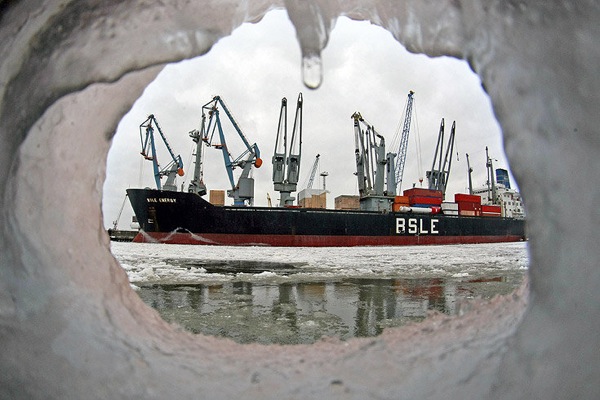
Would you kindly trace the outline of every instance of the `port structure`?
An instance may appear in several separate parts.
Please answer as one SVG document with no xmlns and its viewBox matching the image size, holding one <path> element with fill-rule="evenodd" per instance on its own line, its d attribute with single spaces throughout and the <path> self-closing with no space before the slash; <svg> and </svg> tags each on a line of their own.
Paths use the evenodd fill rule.
<svg viewBox="0 0 600 400">
<path fill-rule="evenodd" d="M 320 156 L 320 154 L 317 154 L 313 163 L 307 185 L 306 184 L 306 189 L 312 189 L 314 181 L 315 176 L 319 166 Z"/>
<path fill-rule="evenodd" d="M 356 175 L 357 177 L 361 209 L 375 211 L 390 211 L 395 195 L 395 172 L 393 168 L 395 153 L 386 153 L 385 146 L 385 138 L 376 131 L 374 127 L 365 120 L 359 112 L 355 112 L 351 117 L 353 120 L 355 144 Z"/>
<path fill-rule="evenodd" d="M 273 173 L 272 177 L 274 186 L 274 190 L 280 193 L 279 207 L 288 207 L 292 206 L 295 199 L 291 194 L 297 190 L 297 186 L 300 170 L 302 139 L 302 119 L 303 97 L 301 92 L 298 96 L 292 132 L 288 143 L 287 114 L 287 99 L 282 97 L 276 140 L 273 157 L 272 156 Z"/>
<path fill-rule="evenodd" d="M 445 126 L 444 117 L 441 120 L 437 143 L 431 170 L 426 172 L 426 177 L 428 181 L 428 188 L 431 190 L 440 190 L 445 197 L 446 189 L 451 167 L 455 136 L 456 122 L 454 121 L 451 128 L 446 149 L 443 158 L 442 157 L 444 142 L 444 136 Z M 470 183 L 470 191 L 472 194 L 472 183 Z"/>
<path fill-rule="evenodd" d="M 410 90 L 408 95 L 405 112 L 404 113 L 405 118 L 402 126 L 402 130 L 400 142 L 394 169 L 395 179 L 390 183 L 394 185 L 392 192 L 400 194 L 402 187 L 403 175 L 405 166 L 411 125 L 413 104 L 414 100 L 414 91 Z"/>
<path fill-rule="evenodd" d="M 207 188 L 203 176 L 203 162 L 205 143 L 203 140 L 201 131 L 204 131 L 205 118 L 203 114 L 201 127 L 200 131 L 195 129 L 189 132 L 189 134 L 196 146 L 194 150 L 194 170 L 193 177 L 190 182 L 188 188 L 188 192 L 203 196 L 207 194 Z"/>
<path fill-rule="evenodd" d="M 195 160 L 195 170 L 194 177 L 188 191 L 197 193 L 201 195 L 206 194 L 206 187 L 203 181 L 203 155 L 201 144 L 221 150 L 226 171 L 231 187 L 227 192 L 228 196 L 234 200 L 234 206 L 246 206 L 253 205 L 254 197 L 254 180 L 250 175 L 252 166 L 258 168 L 263 164 L 260 155 L 260 151 L 256 143 L 251 145 L 223 100 L 220 96 L 214 96 L 212 100 L 205 104 L 202 108 L 201 130 L 192 130 L 189 135 L 197 144 Z M 244 149 L 237 157 L 233 157 L 226 140 L 219 107 L 223 110 L 232 127 L 243 143 Z M 237 182 L 235 182 L 233 170 L 239 167 L 242 171 Z"/>
<path fill-rule="evenodd" d="M 183 163 L 180 155 L 175 155 L 153 113 L 152 114 L 139 126 L 141 145 L 142 147 L 141 154 L 145 159 L 152 162 L 154 174 L 155 182 L 158 190 L 177 191 L 177 187 L 175 183 L 176 176 L 184 176 Z M 161 170 L 158 160 L 156 148 L 155 131 L 155 126 L 171 158 L 170 162 Z M 163 176 L 167 177 L 165 184 L 161 186 L 161 180 Z"/>
</svg>

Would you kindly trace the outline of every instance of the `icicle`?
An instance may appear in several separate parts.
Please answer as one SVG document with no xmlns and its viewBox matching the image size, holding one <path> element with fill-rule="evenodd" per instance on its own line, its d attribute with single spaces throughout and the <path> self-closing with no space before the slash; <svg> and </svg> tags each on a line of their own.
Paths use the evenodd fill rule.
<svg viewBox="0 0 600 400">
<path fill-rule="evenodd" d="M 302 60 L 302 77 L 304 85 L 311 89 L 317 89 L 321 85 L 323 76 L 322 65 L 322 61 L 320 55 L 316 54 L 312 54 L 314 55 L 304 56 Z"/>
</svg>

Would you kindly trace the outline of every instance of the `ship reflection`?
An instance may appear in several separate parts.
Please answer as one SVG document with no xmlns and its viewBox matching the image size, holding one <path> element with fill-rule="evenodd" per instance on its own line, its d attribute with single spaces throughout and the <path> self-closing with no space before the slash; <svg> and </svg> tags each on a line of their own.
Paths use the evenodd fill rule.
<svg viewBox="0 0 600 400">
<path fill-rule="evenodd" d="M 436 312 L 453 315 L 459 312 L 461 301 L 475 297 L 490 298 L 496 295 L 510 293 L 523 280 L 523 274 L 508 275 L 473 279 L 351 279 L 323 282 L 304 282 L 281 284 L 260 284 L 248 282 L 232 282 L 215 285 L 156 285 L 142 286 L 138 293 L 147 304 L 158 310 L 165 320 L 175 323 L 192 332 L 227 337 L 241 343 L 249 342 L 291 344 L 315 342 L 324 336 L 335 337 L 343 340 L 353 337 L 366 337 L 380 335 L 385 327 L 399 326 L 424 319 L 429 313 Z"/>
</svg>

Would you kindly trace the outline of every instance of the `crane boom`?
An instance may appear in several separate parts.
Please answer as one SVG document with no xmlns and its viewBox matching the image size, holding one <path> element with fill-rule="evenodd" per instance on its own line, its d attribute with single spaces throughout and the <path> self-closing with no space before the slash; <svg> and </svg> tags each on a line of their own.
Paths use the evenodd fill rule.
<svg viewBox="0 0 600 400">
<path fill-rule="evenodd" d="M 117 230 L 118 224 L 124 208 L 126 201 L 128 197 L 127 192 L 120 208 L 117 218 L 113 222 L 113 230 Z"/>
<path fill-rule="evenodd" d="M 194 157 L 195 157 L 194 173 L 188 187 L 188 192 L 197 194 L 201 197 L 207 193 L 207 189 L 203 179 L 203 150 L 204 150 L 202 134 L 205 124 L 207 118 L 203 114 L 201 124 L 201 130 L 199 131 L 195 129 L 189 132 L 189 135 L 196 145 Z"/>
<path fill-rule="evenodd" d="M 281 102 L 280 112 L 277 135 L 275 145 L 274 153 L 272 158 L 273 172 L 272 180 L 276 184 L 282 184 L 285 179 L 285 171 L 287 151 L 287 99 L 284 97 Z"/>
<path fill-rule="evenodd" d="M 307 189 L 312 189 L 313 184 L 317 169 L 319 164 L 320 154 L 317 154 L 315 160 L 311 169 L 311 171 L 307 186 Z"/>
<path fill-rule="evenodd" d="M 233 198 L 236 206 L 252 205 L 254 197 L 254 180 L 249 176 L 252 165 L 258 168 L 262 165 L 262 160 L 260 157 L 260 151 L 256 143 L 251 145 L 226 105 L 220 96 L 216 96 L 202 107 L 202 123 L 200 135 L 202 141 L 208 146 L 212 146 L 221 150 L 228 178 L 232 189 L 228 191 L 228 196 Z M 226 140 L 220 116 L 219 106 L 222 108 L 244 145 L 246 149 L 234 159 L 230 152 Z M 242 172 L 236 184 L 234 179 L 233 170 L 237 167 L 242 168 Z M 213 144 L 215 132 L 219 134 L 219 143 Z M 208 114 L 208 123 L 206 123 L 206 114 Z"/>
<path fill-rule="evenodd" d="M 156 185 L 158 190 L 167 190 L 176 191 L 175 180 L 176 175 L 184 176 L 183 163 L 180 155 L 175 155 L 154 115 L 152 113 L 140 126 L 140 138 L 142 146 L 141 154 L 146 159 L 152 161 Z M 171 157 L 171 161 L 162 169 L 159 169 L 159 165 L 157 157 L 156 146 L 154 134 L 154 126 L 156 127 L 168 152 Z M 168 176 L 164 186 L 161 187 L 161 180 L 162 176 Z"/>
<path fill-rule="evenodd" d="M 385 140 L 383 136 L 376 132 L 375 128 L 366 122 L 359 112 L 356 112 L 351 116 L 354 122 L 355 146 L 355 152 L 359 193 L 363 197 L 375 195 L 375 196 L 384 196 L 385 171 L 388 160 L 385 155 Z"/>
<path fill-rule="evenodd" d="M 401 189 L 404 169 L 405 167 L 409 136 L 411 123 L 413 102 L 414 100 L 414 91 L 409 91 L 406 109 L 405 112 L 405 119 L 403 125 L 402 133 L 398 154 L 396 159 L 395 172 L 395 180 L 398 193 Z"/>
<path fill-rule="evenodd" d="M 451 168 L 453 150 L 454 146 L 456 124 L 454 120 L 451 130 L 445 154 L 442 159 L 442 155 L 444 144 L 444 137 L 445 123 L 442 117 L 435 153 L 431 170 L 426 172 L 426 174 L 428 181 L 428 188 L 432 190 L 440 190 L 445 196 L 445 193 Z"/>
</svg>

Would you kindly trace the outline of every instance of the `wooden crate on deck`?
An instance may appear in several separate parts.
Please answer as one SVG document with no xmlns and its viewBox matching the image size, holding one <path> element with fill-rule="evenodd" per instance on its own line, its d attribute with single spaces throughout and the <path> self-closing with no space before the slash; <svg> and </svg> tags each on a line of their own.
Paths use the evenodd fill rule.
<svg viewBox="0 0 600 400">
<path fill-rule="evenodd" d="M 209 202 L 214 205 L 217 206 L 224 206 L 225 202 L 225 191 L 223 190 L 210 190 L 209 193 Z"/>
</svg>

